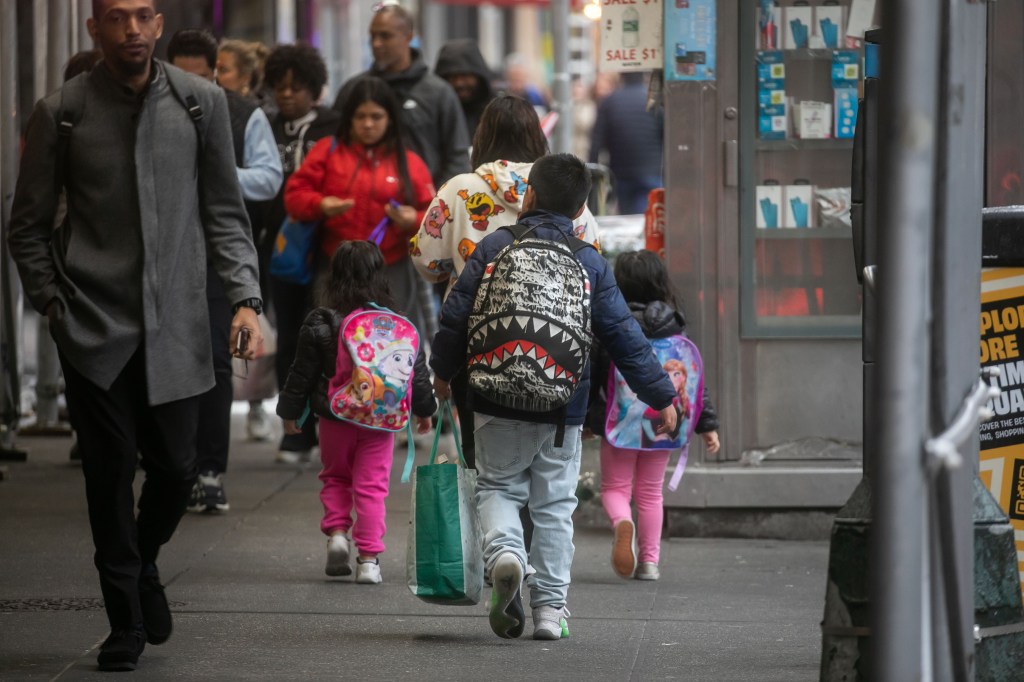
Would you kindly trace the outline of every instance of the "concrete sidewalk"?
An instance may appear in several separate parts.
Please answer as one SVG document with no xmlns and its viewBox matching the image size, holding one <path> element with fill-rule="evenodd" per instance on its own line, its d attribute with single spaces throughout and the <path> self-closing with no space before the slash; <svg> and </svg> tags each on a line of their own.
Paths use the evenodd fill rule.
<svg viewBox="0 0 1024 682">
<path fill-rule="evenodd" d="M 660 582 L 625 581 L 616 577 L 609 566 L 610 531 L 578 526 L 569 605 L 571 639 L 554 642 L 532 641 L 530 622 L 522 640 L 501 640 L 490 632 L 484 607 L 438 607 L 419 602 L 406 588 L 404 567 L 410 488 L 398 482 L 405 448 L 396 453 L 381 586 L 355 585 L 350 578 L 329 579 L 324 575 L 325 541 L 319 530 L 318 467 L 276 465 L 273 444 L 244 443 L 237 416 L 231 466 L 225 482 L 232 511 L 221 516 L 187 515 L 159 562 L 175 618 L 175 634 L 164 646 L 146 648 L 135 676 L 144 679 L 376 679 L 477 680 L 481 679 L 610 680 L 809 680 L 817 678 L 828 546 L 821 542 L 673 539 L 664 541 Z M 19 443 L 30 451 L 28 463 L 8 465 L 7 479 L 0 483 L 0 680 L 96 678 L 95 656 L 108 630 L 94 567 L 80 468 L 68 462 L 69 439 L 32 438 Z M 588 448 L 583 469 L 596 469 L 595 452 Z M 429 441 L 417 453 L 425 462 Z"/>
</svg>

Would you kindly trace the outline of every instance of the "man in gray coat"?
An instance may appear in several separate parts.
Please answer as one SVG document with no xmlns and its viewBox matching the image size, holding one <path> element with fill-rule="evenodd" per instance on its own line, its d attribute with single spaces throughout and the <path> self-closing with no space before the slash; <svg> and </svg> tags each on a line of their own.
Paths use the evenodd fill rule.
<svg viewBox="0 0 1024 682">
<path fill-rule="evenodd" d="M 37 104 L 29 122 L 10 224 L 9 243 L 29 301 L 49 319 L 65 376 L 70 417 L 79 439 L 97 567 L 111 631 L 97 659 L 103 670 L 133 670 L 146 643 L 161 644 L 171 635 L 171 616 L 155 564 L 160 547 L 169 540 L 183 514 L 195 476 L 195 441 L 199 396 L 214 385 L 208 316 L 204 305 L 208 254 L 234 307 L 230 341 L 239 355 L 251 357 L 262 340 L 256 315 L 260 307 L 257 260 L 237 179 L 225 96 L 218 87 L 152 58 L 164 22 L 151 0 L 95 0 L 87 28 L 105 56 L 92 72 L 75 78 Z M 140 452 L 146 476 L 135 515 L 132 481 Z M 56 231 L 51 230 L 61 188 L 67 193 L 68 216 Z M 250 337 L 246 348 L 238 341 L 244 328 Z"/>
</svg>

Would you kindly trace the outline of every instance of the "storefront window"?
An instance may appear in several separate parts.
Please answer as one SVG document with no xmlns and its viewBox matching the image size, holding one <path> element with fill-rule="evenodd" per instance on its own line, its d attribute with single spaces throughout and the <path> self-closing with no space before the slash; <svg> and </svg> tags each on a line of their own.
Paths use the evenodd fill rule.
<svg viewBox="0 0 1024 682">
<path fill-rule="evenodd" d="M 850 220 L 851 161 L 863 51 L 847 39 L 847 30 L 859 18 L 850 11 L 856 0 L 789 0 L 779 3 L 750 0 L 742 14 L 740 77 L 743 113 L 741 156 L 741 260 L 743 276 L 743 335 L 747 337 L 774 337 L 859 336 L 861 299 L 854 269 Z"/>
</svg>

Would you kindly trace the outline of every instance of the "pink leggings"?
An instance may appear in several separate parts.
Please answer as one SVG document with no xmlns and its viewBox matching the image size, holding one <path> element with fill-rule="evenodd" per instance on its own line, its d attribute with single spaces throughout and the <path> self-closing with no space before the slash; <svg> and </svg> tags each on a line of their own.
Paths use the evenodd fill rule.
<svg viewBox="0 0 1024 682">
<path fill-rule="evenodd" d="M 663 501 L 662 488 L 671 451 L 643 451 L 618 448 L 603 440 L 601 447 L 601 501 L 613 526 L 619 521 L 633 518 L 630 504 L 635 482 L 635 497 L 637 516 L 638 561 L 658 563 L 660 556 L 660 537 L 663 525 Z"/>
<path fill-rule="evenodd" d="M 321 530 L 328 535 L 335 531 L 352 532 L 352 539 L 359 552 L 366 555 L 375 555 L 384 551 L 385 519 L 386 513 L 385 502 L 389 489 L 389 479 L 393 455 L 394 435 L 389 432 L 367 429 L 351 423 L 321 418 L 319 437 L 323 470 L 319 475 L 322 485 L 320 496 L 324 509 Z M 354 506 L 356 518 L 353 524 L 352 511 Z"/>
</svg>

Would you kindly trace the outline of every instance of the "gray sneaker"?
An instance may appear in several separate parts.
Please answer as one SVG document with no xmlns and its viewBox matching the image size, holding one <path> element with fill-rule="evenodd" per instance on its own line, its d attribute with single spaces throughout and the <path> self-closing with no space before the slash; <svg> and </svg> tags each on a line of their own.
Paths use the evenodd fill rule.
<svg viewBox="0 0 1024 682">
<path fill-rule="evenodd" d="M 660 579 L 660 571 L 657 563 L 649 562 L 641 562 L 637 568 L 634 577 L 638 580 L 644 580 L 655 581 Z"/>
<path fill-rule="evenodd" d="M 533 617 L 534 627 L 533 640 L 557 640 L 570 637 L 567 625 L 567 618 L 570 614 L 567 608 L 544 605 L 533 609 Z"/>
</svg>

